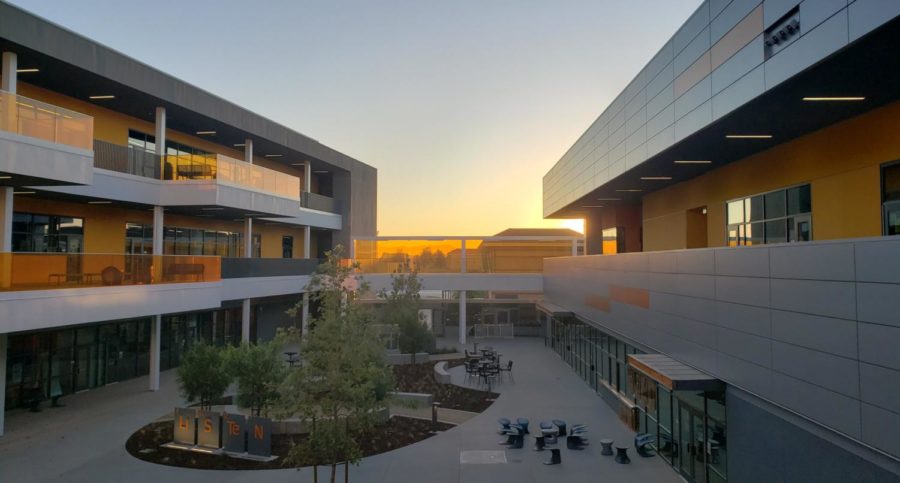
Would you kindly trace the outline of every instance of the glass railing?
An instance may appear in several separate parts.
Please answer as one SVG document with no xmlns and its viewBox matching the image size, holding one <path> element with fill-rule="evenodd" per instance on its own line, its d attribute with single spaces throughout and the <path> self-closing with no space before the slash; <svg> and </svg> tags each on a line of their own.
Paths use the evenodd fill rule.
<svg viewBox="0 0 900 483">
<path fill-rule="evenodd" d="M 220 257 L 208 256 L 101 254 L 61 253 L 0 253 L 0 291 L 35 290 L 106 286 L 209 282 L 221 280 Z"/>
<path fill-rule="evenodd" d="M 359 264 L 362 273 L 393 273 L 408 265 L 422 273 L 541 273 L 543 269 L 543 259 L 552 257 L 571 256 L 582 252 L 583 239 L 578 237 L 551 237 L 530 236 L 526 237 L 487 237 L 443 238 L 436 237 L 404 238 L 388 237 L 362 238 L 354 240 L 354 260 Z"/>
<path fill-rule="evenodd" d="M 93 118 L 89 116 L 46 103 L 21 96 L 4 91 L 0 91 L 0 130 L 86 150 L 91 150 L 93 141 Z"/>
<path fill-rule="evenodd" d="M 310 192 L 303 192 L 301 202 L 303 207 L 315 210 L 338 214 L 341 213 L 341 206 L 340 201 L 328 196 Z"/>
<path fill-rule="evenodd" d="M 165 155 L 164 179 L 177 181 L 188 180 L 214 180 L 269 193 L 297 200 L 300 200 L 300 178 L 260 166 L 254 165 L 219 154 L 210 154 L 196 155 L 185 154 L 183 155 Z"/>
</svg>

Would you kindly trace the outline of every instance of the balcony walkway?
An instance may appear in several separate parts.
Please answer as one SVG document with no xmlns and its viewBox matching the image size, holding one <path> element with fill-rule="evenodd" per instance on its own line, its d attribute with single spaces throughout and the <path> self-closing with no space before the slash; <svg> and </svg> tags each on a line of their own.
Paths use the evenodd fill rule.
<svg viewBox="0 0 900 483">
<path fill-rule="evenodd" d="M 495 389 L 502 394 L 487 411 L 449 431 L 408 447 L 364 459 L 359 467 L 351 467 L 351 482 L 442 482 L 468 483 L 513 481 L 517 483 L 575 482 L 681 482 L 680 478 L 658 457 L 643 459 L 633 454 L 632 434 L 576 374 L 537 338 L 479 341 L 499 349 L 505 360 L 514 360 L 515 383 L 505 382 Z M 174 371 L 167 371 L 161 377 L 161 391 L 154 393 L 145 392 L 146 377 L 63 398 L 65 406 L 35 414 L 20 410 L 7 412 L 7 434 L 0 438 L 0 471 L 3 481 L 54 481 L 203 482 L 312 481 L 311 470 L 270 470 L 261 472 L 193 470 L 150 464 L 131 457 L 124 449 L 124 442 L 133 431 L 179 404 Z M 540 463 L 550 454 L 530 451 L 533 440 L 527 440 L 525 449 L 506 451 L 507 464 L 460 464 L 460 452 L 475 450 L 503 451 L 505 447 L 497 445 L 496 418 L 501 417 L 528 417 L 534 427 L 542 420 L 561 418 L 570 423 L 587 423 L 592 444 L 580 452 L 567 450 L 561 444 L 563 465 L 546 467 Z M 598 441 L 602 438 L 611 438 L 631 448 L 632 464 L 617 465 L 611 457 L 601 457 Z M 451 370 L 455 382 L 462 382 L 464 375 L 462 366 Z M 439 341 L 439 345 L 453 345 L 446 341 Z"/>
</svg>

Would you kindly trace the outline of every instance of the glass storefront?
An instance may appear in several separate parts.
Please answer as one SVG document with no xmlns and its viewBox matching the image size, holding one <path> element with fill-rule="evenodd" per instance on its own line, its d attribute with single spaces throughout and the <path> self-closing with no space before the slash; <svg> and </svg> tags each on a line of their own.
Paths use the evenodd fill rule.
<svg viewBox="0 0 900 483">
<path fill-rule="evenodd" d="M 727 449 L 725 407 L 725 391 L 670 391 L 649 377 L 635 370 L 629 370 L 630 385 L 635 388 L 634 401 L 639 409 L 639 432 L 652 434 L 657 437 L 654 446 L 661 457 L 665 460 L 688 481 L 700 483 L 718 483 L 727 481 L 726 455 Z"/>
<path fill-rule="evenodd" d="M 641 353 L 640 350 L 592 326 L 573 319 L 562 320 L 552 319 L 549 344 L 594 390 L 599 389 L 601 383 L 605 383 L 610 388 L 624 396 L 628 397 L 627 354 Z"/>
<path fill-rule="evenodd" d="M 142 318 L 46 331 L 28 333 L 10 334 L 7 358 L 6 409 L 29 406 L 34 401 L 41 401 L 149 374 L 149 359 L 150 337 L 152 318 Z M 240 308 L 211 312 L 164 316 L 162 320 L 161 358 L 159 367 L 163 370 L 179 366 L 182 355 L 198 340 L 202 339 L 218 345 L 237 344 L 241 338 Z"/>
<path fill-rule="evenodd" d="M 551 318 L 549 338 L 545 342 L 588 384 L 597 391 L 603 384 L 638 407 L 637 427 L 638 433 L 648 433 L 655 436 L 654 447 L 662 458 L 691 483 L 719 483 L 727 481 L 726 461 L 727 447 L 724 391 L 671 391 L 628 365 L 628 354 L 642 354 L 641 350 L 593 326 L 572 318 L 565 319 Z"/>
</svg>

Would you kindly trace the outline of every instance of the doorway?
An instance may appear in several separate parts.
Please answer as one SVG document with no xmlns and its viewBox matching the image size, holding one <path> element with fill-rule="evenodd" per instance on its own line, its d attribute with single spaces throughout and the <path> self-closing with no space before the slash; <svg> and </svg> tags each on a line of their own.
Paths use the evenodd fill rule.
<svg viewBox="0 0 900 483">
<path fill-rule="evenodd" d="M 708 247 L 707 229 L 707 209 L 705 206 L 687 210 L 686 215 L 686 248 L 704 248 Z"/>
</svg>

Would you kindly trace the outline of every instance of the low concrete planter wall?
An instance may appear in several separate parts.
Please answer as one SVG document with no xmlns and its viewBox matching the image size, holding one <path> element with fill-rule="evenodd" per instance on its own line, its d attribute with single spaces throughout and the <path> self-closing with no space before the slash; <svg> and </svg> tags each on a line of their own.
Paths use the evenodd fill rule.
<svg viewBox="0 0 900 483">
<path fill-rule="evenodd" d="M 447 370 L 447 361 L 441 361 L 436 363 L 434 367 L 434 378 L 437 383 L 442 384 L 451 384 L 452 377 Z"/>
<path fill-rule="evenodd" d="M 390 392 L 389 395 L 400 401 L 412 402 L 416 404 L 420 407 L 430 407 L 433 401 L 433 398 L 431 394 L 418 393 Z"/>
<path fill-rule="evenodd" d="M 387 362 L 392 365 L 403 365 L 411 363 L 411 354 L 409 353 L 402 354 L 398 353 L 388 353 L 386 357 Z M 415 362 L 418 363 L 424 363 L 430 361 L 429 354 L 427 353 L 416 353 Z"/>
</svg>

